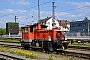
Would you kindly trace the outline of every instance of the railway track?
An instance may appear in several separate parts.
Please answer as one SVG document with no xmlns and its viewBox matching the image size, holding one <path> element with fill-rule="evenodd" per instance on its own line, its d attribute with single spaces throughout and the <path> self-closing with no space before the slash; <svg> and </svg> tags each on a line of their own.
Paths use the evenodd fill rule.
<svg viewBox="0 0 90 60">
<path fill-rule="evenodd" d="M 25 60 L 21 58 L 11 54 L 5 53 L 0 52 L 0 60 Z"/>
<path fill-rule="evenodd" d="M 66 49 L 68 50 L 59 50 L 55 51 L 57 55 L 58 54 L 67 56 L 78 57 L 86 59 L 89 59 L 90 60 L 90 52 L 89 51 L 85 51 L 75 50 L 69 49 L 71 50 Z M 17 44 L 13 43 L 15 44 L 7 43 L 0 43 L 0 45 L 2 45 L 6 47 L 15 48 L 23 48 L 19 45 L 21 44 Z"/>
<path fill-rule="evenodd" d="M 56 54 L 57 54 L 68 56 L 77 57 L 81 58 L 88 59 L 90 60 L 90 52 L 88 51 L 89 52 L 85 51 L 72 50 L 58 50 Z M 59 52 L 60 53 L 58 53 L 58 52 Z"/>
<path fill-rule="evenodd" d="M 13 54 L 11 54 L 7 52 L 0 52 L 0 60 L 33 60 L 29 58 L 27 58 L 24 56 L 20 56 Z"/>
<path fill-rule="evenodd" d="M 0 46 L 1 45 L 5 47 L 16 48 L 17 48 L 19 49 L 23 47 L 19 44 L 17 43 L 8 43 L 0 42 Z"/>
<path fill-rule="evenodd" d="M 78 46 L 68 46 L 68 48 L 75 49 L 77 49 L 88 50 L 90 51 L 90 47 Z"/>
<path fill-rule="evenodd" d="M 18 47 L 16 48 L 21 47 L 21 44 L 19 43 L 10 43 L 4 42 L 0 42 L 0 45 L 5 45 L 9 46 L 9 45 L 13 47 L 16 46 Z M 90 47 L 80 46 L 68 46 L 68 48 L 78 49 L 89 50 L 90 50 Z"/>
</svg>

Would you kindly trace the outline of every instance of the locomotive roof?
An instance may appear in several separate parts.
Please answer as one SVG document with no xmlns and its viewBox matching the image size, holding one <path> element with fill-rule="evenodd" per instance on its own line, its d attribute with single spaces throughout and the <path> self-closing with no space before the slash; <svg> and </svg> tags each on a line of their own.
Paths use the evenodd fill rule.
<svg viewBox="0 0 90 60">
<path fill-rule="evenodd" d="M 34 25 L 30 25 L 30 27 L 34 27 L 39 25 L 37 24 L 32 24 Z M 46 28 L 48 26 L 40 24 L 42 28 Z"/>
<path fill-rule="evenodd" d="M 32 25 L 27 25 L 20 28 L 22 28 L 33 27 L 38 26 L 38 24 L 34 24 Z M 46 28 L 48 26 L 40 24 L 41 26 L 41 28 Z"/>
<path fill-rule="evenodd" d="M 28 27 L 27 24 L 26 26 L 22 26 L 21 28 L 25 28 Z"/>
</svg>

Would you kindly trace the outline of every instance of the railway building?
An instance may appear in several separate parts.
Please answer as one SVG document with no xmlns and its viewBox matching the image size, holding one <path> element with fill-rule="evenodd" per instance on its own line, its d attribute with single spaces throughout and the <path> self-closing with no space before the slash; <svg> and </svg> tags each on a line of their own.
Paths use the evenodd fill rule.
<svg viewBox="0 0 90 60">
<path fill-rule="evenodd" d="M 50 17 L 48 17 L 39 21 L 40 24 L 48 26 L 47 28 L 48 30 L 52 30 L 53 27 L 59 27 L 59 24 L 57 20 Z M 54 24 L 53 22 L 54 19 Z"/>
<path fill-rule="evenodd" d="M 6 25 L 6 33 L 7 35 L 11 35 L 12 33 L 12 35 L 20 33 L 19 32 L 19 23 L 15 22 L 7 22 Z"/>
<path fill-rule="evenodd" d="M 74 33 L 78 32 L 82 34 L 83 33 L 86 35 L 90 35 L 90 20 L 82 20 L 84 21 L 80 21 L 70 22 L 70 32 L 76 32 Z"/>
<path fill-rule="evenodd" d="M 69 32 L 70 30 L 70 22 L 67 20 L 56 20 L 59 22 L 59 26 L 62 26 L 64 30 L 65 31 Z"/>
<path fill-rule="evenodd" d="M 54 19 L 55 22 L 54 23 L 55 26 L 60 27 L 64 29 L 64 31 L 70 31 L 70 22 L 66 20 L 58 20 Z M 53 27 L 52 22 L 52 18 L 50 17 L 48 17 L 39 21 L 40 25 L 41 24 L 49 26 L 46 28 L 51 30 L 53 28 L 52 25 Z"/>
</svg>

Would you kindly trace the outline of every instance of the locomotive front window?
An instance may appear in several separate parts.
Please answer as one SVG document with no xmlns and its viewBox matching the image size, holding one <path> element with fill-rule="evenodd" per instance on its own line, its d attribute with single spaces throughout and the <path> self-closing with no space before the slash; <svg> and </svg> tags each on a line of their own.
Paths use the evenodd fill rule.
<svg viewBox="0 0 90 60">
<path fill-rule="evenodd" d="M 28 33 L 28 28 L 23 28 L 22 31 L 24 33 Z"/>
</svg>

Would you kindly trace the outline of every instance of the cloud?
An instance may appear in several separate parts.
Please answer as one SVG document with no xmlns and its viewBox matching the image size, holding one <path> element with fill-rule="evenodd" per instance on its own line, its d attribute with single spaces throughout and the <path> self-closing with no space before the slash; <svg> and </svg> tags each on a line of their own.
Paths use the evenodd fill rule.
<svg viewBox="0 0 90 60">
<path fill-rule="evenodd" d="M 17 17 L 18 19 L 17 20 L 21 22 L 27 22 L 27 17 L 25 16 L 19 16 Z"/>
<path fill-rule="evenodd" d="M 0 21 L 0 24 L 3 24 L 5 22 Z"/>
<path fill-rule="evenodd" d="M 90 11 L 90 2 L 86 1 L 87 2 L 81 2 L 67 1 L 59 1 L 59 3 L 61 3 L 65 4 L 69 6 L 70 4 L 71 8 L 67 9 L 64 11 L 60 13 L 56 13 L 57 17 L 60 16 L 62 19 L 64 15 L 64 18 L 69 19 L 67 18 L 72 19 L 77 19 L 75 20 L 81 19 L 81 20 L 85 17 L 86 17 L 90 18 L 90 13 L 89 15 Z"/>
<path fill-rule="evenodd" d="M 90 2 L 86 1 L 87 2 L 79 2 L 69 1 L 65 1 L 61 0 L 61 1 L 58 0 L 60 4 L 61 3 L 68 5 L 67 4 L 71 6 L 72 6 L 71 9 L 72 10 L 76 11 L 77 12 L 83 12 L 81 13 L 85 12 L 83 13 L 89 13 L 90 11 Z"/>
<path fill-rule="evenodd" d="M 90 10 L 90 2 L 78 2 L 80 3 L 76 2 L 65 2 L 71 4 L 75 7 L 77 8 L 75 10 L 79 12 L 83 12 L 88 13 Z"/>
<path fill-rule="evenodd" d="M 30 2 L 23 0 L 15 0 L 17 1 L 14 0 L 10 2 L 12 3 L 10 4 L 16 4 L 25 5 L 29 5 L 30 3 Z"/>
<path fill-rule="evenodd" d="M 87 15 L 83 13 L 72 14 L 74 13 L 66 12 L 56 12 L 55 15 L 56 19 L 67 20 L 71 21 L 72 20 L 81 20 Z"/>
<path fill-rule="evenodd" d="M 19 22 L 20 24 L 23 24 L 26 25 L 32 23 L 33 20 L 35 23 L 38 21 L 38 10 L 32 9 L 33 10 L 27 11 L 27 10 L 13 10 L 13 9 L 6 9 L 1 12 L 6 14 L 6 13 L 9 13 L 10 14 L 10 13 L 15 13 L 17 11 L 20 11 L 16 13 L 18 14 L 18 16 L 17 16 L 18 19 L 17 19 L 17 22 Z M 85 13 L 75 13 L 75 14 L 70 12 L 55 12 L 55 17 L 57 19 L 69 20 L 70 22 L 71 20 L 82 20 L 83 18 L 88 16 L 88 18 L 90 18 L 88 15 L 85 14 Z M 5 25 L 5 22 L 14 22 L 14 18 L 16 17 L 13 14 L 11 15 L 10 16 L 9 15 L 4 17 L 4 18 L 2 17 L 0 19 L 1 20 L 0 22 L 4 24 Z M 52 17 L 52 11 L 40 11 L 40 17 L 42 19 L 46 18 L 46 17 Z M 19 15 L 19 14 L 21 14 Z M 32 16 L 34 16 L 32 17 Z M 6 21 L 4 22 L 4 21 Z M 7 20 L 6 20 L 7 19 Z"/>
<path fill-rule="evenodd" d="M 0 17 L 0 26 L 1 28 L 5 28 L 7 22 L 14 22 L 14 17 L 10 16 L 6 17 L 8 16 L 4 17 Z"/>
<path fill-rule="evenodd" d="M 9 14 L 12 13 L 25 13 L 27 11 L 25 10 L 17 10 L 9 9 L 5 9 L 1 11 L 0 12 L 1 13 Z"/>
<path fill-rule="evenodd" d="M 86 15 L 84 14 L 72 14 L 71 17 L 74 18 L 84 17 Z"/>
<path fill-rule="evenodd" d="M 84 18 L 87 15 L 83 13 L 77 13 L 78 14 L 70 13 L 70 12 L 55 12 L 55 17 L 56 19 L 65 19 L 65 20 L 72 20 L 75 19 L 78 20 L 78 19 L 81 19 Z M 46 17 L 52 17 L 52 12 L 51 11 L 40 11 L 40 17 L 42 19 L 46 18 Z M 29 12 L 30 15 L 29 16 L 31 15 L 36 17 L 35 15 L 38 14 L 38 10 L 32 10 Z M 34 15 L 33 15 L 34 14 Z"/>
<path fill-rule="evenodd" d="M 75 5 L 80 8 L 87 6 L 90 6 L 90 2 L 81 2 L 79 3 L 75 2 L 71 2 L 71 4 Z"/>
<path fill-rule="evenodd" d="M 76 13 L 64 12 L 55 12 L 55 15 L 56 19 L 64 19 L 71 20 L 76 19 L 76 20 L 84 18 L 86 15 L 85 13 Z M 40 18 L 43 19 L 47 17 L 52 17 L 52 11 L 40 11 Z M 35 17 L 36 17 L 38 16 L 34 16 L 38 14 L 38 10 L 34 10 L 34 9 L 30 11 L 29 14 L 30 14 L 29 17 L 31 15 Z"/>
<path fill-rule="evenodd" d="M 47 17 L 51 17 L 52 16 L 52 12 L 50 11 L 40 11 L 40 18 L 42 19 Z M 31 15 L 35 17 L 37 17 L 34 15 L 38 15 L 38 10 L 33 9 L 28 13 Z"/>
</svg>

